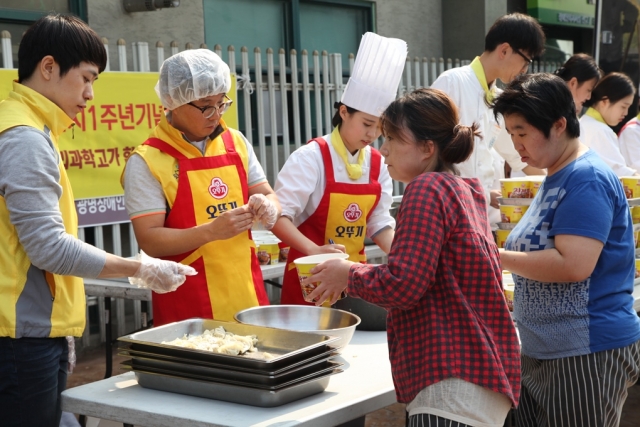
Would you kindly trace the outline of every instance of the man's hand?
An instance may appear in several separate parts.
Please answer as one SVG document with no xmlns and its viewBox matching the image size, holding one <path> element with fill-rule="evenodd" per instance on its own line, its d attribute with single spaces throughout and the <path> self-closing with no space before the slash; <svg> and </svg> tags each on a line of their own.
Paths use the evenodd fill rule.
<svg viewBox="0 0 640 427">
<path fill-rule="evenodd" d="M 250 210 L 248 205 L 245 205 L 222 213 L 210 223 L 210 229 L 213 236 L 213 240 L 226 240 L 250 229 L 253 225 L 254 215 Z"/>
</svg>

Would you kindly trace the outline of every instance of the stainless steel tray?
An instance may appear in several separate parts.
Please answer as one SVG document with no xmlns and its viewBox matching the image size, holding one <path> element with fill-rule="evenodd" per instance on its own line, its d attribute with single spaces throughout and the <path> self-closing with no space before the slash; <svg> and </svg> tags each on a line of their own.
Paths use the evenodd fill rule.
<svg viewBox="0 0 640 427">
<path fill-rule="evenodd" d="M 244 324 L 206 319 L 188 319 L 139 332 L 118 338 L 119 342 L 127 344 L 131 350 L 141 351 L 215 363 L 231 367 L 272 371 L 289 367 L 293 363 L 327 351 L 331 349 L 330 344 L 339 341 L 337 337 Z M 255 335 L 259 338 L 257 346 L 260 352 L 267 352 L 276 357 L 269 360 L 253 358 L 246 355 L 234 356 L 178 347 L 161 343 L 181 337 L 186 334 L 193 335 L 201 335 L 205 329 L 214 329 L 221 326 L 229 332 L 241 335 Z"/>
<path fill-rule="evenodd" d="M 330 372 L 341 367 L 345 364 L 334 361 L 324 361 L 323 363 L 299 373 L 291 375 L 286 375 L 280 378 L 272 379 L 270 383 L 260 382 L 256 382 L 251 379 L 247 381 L 234 378 L 220 378 L 213 376 L 209 373 L 203 373 L 200 371 L 187 372 L 184 370 L 154 367 L 146 365 L 141 365 L 139 361 L 132 360 L 121 362 L 121 366 L 127 370 L 139 371 L 174 376 L 178 377 L 240 386 L 250 388 L 256 388 L 276 391 L 282 388 L 294 385 L 301 382 L 307 381 Z"/>
<path fill-rule="evenodd" d="M 219 383 L 181 378 L 174 376 L 162 375 L 148 372 L 136 371 L 135 373 L 138 383 L 141 387 L 213 399 L 260 407 L 275 407 L 316 394 L 323 392 L 328 385 L 331 375 L 342 372 L 341 368 L 317 377 L 311 380 L 299 383 L 295 385 L 283 388 L 276 391 L 244 387 Z"/>
<path fill-rule="evenodd" d="M 209 377 L 213 379 L 218 379 L 244 382 L 249 384 L 278 385 L 293 379 L 299 378 L 308 374 L 315 373 L 332 365 L 328 363 L 331 357 L 335 356 L 335 352 L 320 358 L 315 358 L 312 361 L 276 374 L 270 374 L 266 375 L 262 372 L 246 372 L 229 369 L 222 367 L 214 367 L 198 365 L 188 362 L 172 361 L 140 356 L 132 356 L 133 370 L 137 367 L 146 367 L 164 369 L 173 371 L 178 375 L 181 373 L 194 374 Z"/>
<path fill-rule="evenodd" d="M 134 358 L 138 358 L 142 357 L 161 361 L 182 363 L 186 363 L 192 365 L 230 370 L 236 372 L 249 373 L 266 376 L 272 376 L 286 373 L 290 370 L 321 359 L 327 359 L 331 357 L 337 357 L 339 354 L 333 347 L 326 351 L 295 362 L 276 370 L 262 369 L 254 369 L 232 366 L 204 361 L 190 359 L 155 353 L 139 351 L 127 348 L 120 348 L 118 354 L 122 356 L 128 356 Z"/>
</svg>

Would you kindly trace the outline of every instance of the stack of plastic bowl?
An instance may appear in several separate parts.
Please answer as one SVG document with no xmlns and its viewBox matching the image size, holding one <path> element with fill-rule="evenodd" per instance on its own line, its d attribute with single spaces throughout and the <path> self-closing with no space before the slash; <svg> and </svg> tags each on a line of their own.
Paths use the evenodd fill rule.
<svg viewBox="0 0 640 427">
<path fill-rule="evenodd" d="M 282 243 L 273 233 L 267 230 L 252 230 L 252 236 L 256 246 L 256 252 L 260 265 L 272 265 L 281 262 L 286 262 L 289 248 Z"/>
<path fill-rule="evenodd" d="M 640 244 L 640 176 L 628 176 L 619 178 L 623 187 L 627 201 L 629 206 L 632 219 L 634 236 L 634 243 L 636 250 L 636 273 L 635 275 L 636 279 L 640 278 L 640 258 L 638 260 Z"/>
<path fill-rule="evenodd" d="M 515 289 L 515 285 L 512 274 L 508 271 L 504 270 L 502 273 L 504 293 L 506 301 L 510 311 L 513 311 L 514 293 Z"/>
<path fill-rule="evenodd" d="M 503 248 L 506 240 L 510 232 L 523 217 L 536 195 L 544 179 L 544 176 L 528 176 L 520 178 L 508 178 L 500 180 L 502 197 L 498 199 L 500 206 L 501 221 L 496 232 L 496 242 L 499 248 Z"/>
</svg>

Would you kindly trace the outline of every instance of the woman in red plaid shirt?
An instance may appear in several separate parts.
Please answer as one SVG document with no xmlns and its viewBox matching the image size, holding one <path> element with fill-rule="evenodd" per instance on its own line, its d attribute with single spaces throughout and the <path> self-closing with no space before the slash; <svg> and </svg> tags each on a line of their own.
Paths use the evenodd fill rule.
<svg viewBox="0 0 640 427">
<path fill-rule="evenodd" d="M 472 152 L 477 126 L 460 126 L 456 107 L 445 93 L 435 89 L 420 89 L 393 102 L 383 115 L 384 143 L 380 149 L 392 178 L 407 184 L 398 216 L 397 229 L 386 265 L 364 265 L 342 260 L 330 260 L 316 267 L 308 282 L 322 282 L 310 296 L 318 305 L 329 298 L 333 304 L 342 291 L 388 309 L 387 329 L 391 364 L 398 402 L 407 403 L 409 426 L 428 425 L 502 427 L 510 408 L 517 404 L 520 390 L 520 360 L 518 338 L 503 295 L 500 259 L 487 219 L 484 192 L 479 180 L 459 177 L 455 165 L 467 159 Z"/>
</svg>

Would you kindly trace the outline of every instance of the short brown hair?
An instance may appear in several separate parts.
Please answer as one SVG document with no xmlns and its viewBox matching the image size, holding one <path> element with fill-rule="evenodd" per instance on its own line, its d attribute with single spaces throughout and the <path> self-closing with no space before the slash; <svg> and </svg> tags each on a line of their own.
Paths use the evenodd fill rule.
<svg viewBox="0 0 640 427">
<path fill-rule="evenodd" d="M 400 134 L 406 129 L 418 143 L 433 141 L 438 150 L 438 162 L 435 171 L 439 172 L 450 169 L 455 171 L 455 164 L 463 162 L 471 155 L 474 145 L 474 137 L 479 136 L 477 123 L 470 126 L 460 125 L 457 107 L 445 92 L 435 89 L 422 88 L 414 91 L 396 100 L 389 105 L 382 116 L 382 126 L 384 134 Z"/>
</svg>

